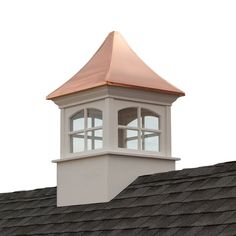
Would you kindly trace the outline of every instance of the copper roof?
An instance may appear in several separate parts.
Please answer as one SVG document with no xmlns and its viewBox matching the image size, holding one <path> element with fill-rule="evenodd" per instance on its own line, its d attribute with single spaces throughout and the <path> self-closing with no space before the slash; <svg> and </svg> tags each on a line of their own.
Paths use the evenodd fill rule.
<svg viewBox="0 0 236 236">
<path fill-rule="evenodd" d="M 183 92 L 163 79 L 147 66 L 135 53 L 129 46 L 119 32 L 111 32 L 105 40 L 98 50 L 85 66 L 69 80 L 53 92 L 46 97 L 52 100 L 55 98 L 104 85 L 144 89 L 148 89 L 161 92 L 174 94 L 180 96 L 184 96 L 184 92 Z"/>
</svg>

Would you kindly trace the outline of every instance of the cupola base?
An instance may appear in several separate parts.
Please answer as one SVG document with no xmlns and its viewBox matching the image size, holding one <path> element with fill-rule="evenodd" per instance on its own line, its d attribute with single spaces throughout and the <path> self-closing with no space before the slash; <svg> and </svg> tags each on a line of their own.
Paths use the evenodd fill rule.
<svg viewBox="0 0 236 236">
<path fill-rule="evenodd" d="M 144 175 L 175 170 L 175 162 L 178 158 L 168 157 L 158 157 L 153 155 L 143 156 L 132 154 L 128 154 L 104 152 L 100 154 L 82 157 L 67 158 L 53 161 L 57 163 L 57 206 L 64 206 L 85 204 L 107 202 L 114 198 L 116 196 L 139 176 Z"/>
</svg>

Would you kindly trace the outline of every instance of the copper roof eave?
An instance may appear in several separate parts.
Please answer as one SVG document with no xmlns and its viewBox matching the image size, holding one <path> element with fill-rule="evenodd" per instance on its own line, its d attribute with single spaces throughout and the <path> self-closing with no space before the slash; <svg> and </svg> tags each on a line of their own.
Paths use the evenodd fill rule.
<svg viewBox="0 0 236 236">
<path fill-rule="evenodd" d="M 61 94 L 57 92 L 59 90 L 57 89 L 51 93 L 46 97 L 46 100 L 53 100 L 60 97 L 60 98 L 66 96 L 73 94 L 74 94 L 84 91 L 95 88 L 100 87 L 108 84 L 107 83 L 106 81 L 105 81 L 103 81 L 99 83 L 96 86 L 92 87 L 85 87 L 78 90 L 67 92 L 62 92 Z M 63 84 L 60 88 L 59 86 L 59 89 L 63 86 Z"/>
<path fill-rule="evenodd" d="M 71 92 L 67 94 L 58 95 L 54 97 L 55 96 L 50 96 L 50 94 L 45 98 L 48 100 L 53 100 L 64 97 L 74 94 L 84 91 L 85 91 L 96 88 L 104 86 L 108 86 L 121 87 L 135 89 L 140 90 L 144 90 L 149 91 L 162 93 L 175 95 L 179 97 L 185 96 L 185 93 L 181 91 L 171 91 L 159 89 L 143 87 L 141 86 L 137 86 L 124 84 L 107 81 L 106 83 L 103 83 L 97 86 L 92 88 L 88 88 L 82 89 L 78 91 Z"/>
<path fill-rule="evenodd" d="M 179 90 L 179 91 L 168 90 L 152 88 L 140 86 L 124 84 L 115 82 L 112 82 L 108 81 L 107 84 L 108 85 L 119 87 L 123 87 L 135 89 L 138 89 L 150 91 L 163 93 L 176 95 L 180 97 L 183 96 L 185 96 L 185 93 Z"/>
</svg>

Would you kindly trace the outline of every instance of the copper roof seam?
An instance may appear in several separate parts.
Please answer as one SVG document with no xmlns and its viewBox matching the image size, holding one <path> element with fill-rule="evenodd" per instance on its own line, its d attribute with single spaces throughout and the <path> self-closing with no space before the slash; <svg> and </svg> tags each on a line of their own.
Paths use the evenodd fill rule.
<svg viewBox="0 0 236 236">
<path fill-rule="evenodd" d="M 144 90 L 149 91 L 164 93 L 176 95 L 181 96 L 185 96 L 185 93 L 181 91 L 181 92 L 176 91 L 172 91 L 163 89 L 159 89 L 148 87 L 138 86 L 132 85 L 121 83 L 109 81 L 107 81 L 107 85 L 119 87 L 131 88 Z"/>
<path fill-rule="evenodd" d="M 114 36 L 116 32 L 114 31 L 110 34 L 112 34 L 112 39 L 111 52 L 109 65 L 107 70 L 105 78 L 105 82 L 108 83 L 109 82 L 109 78 L 108 80 L 110 73 L 112 61 L 113 51 L 115 37 Z"/>
</svg>

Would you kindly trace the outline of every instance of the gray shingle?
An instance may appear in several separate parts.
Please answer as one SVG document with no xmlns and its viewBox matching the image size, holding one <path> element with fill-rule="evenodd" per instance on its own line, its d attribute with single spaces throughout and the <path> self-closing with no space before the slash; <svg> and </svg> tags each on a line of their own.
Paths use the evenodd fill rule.
<svg viewBox="0 0 236 236">
<path fill-rule="evenodd" d="M 49 188 L 0 194 L 0 236 L 8 236 L 45 235 L 50 236 L 60 235 L 67 236 L 75 236 L 132 235 L 172 235 L 176 236 L 189 235 L 236 235 L 236 162 L 229 162 L 206 167 L 195 168 L 143 176 L 138 178 L 115 198 L 107 203 L 92 204 L 63 207 L 56 207 L 56 188 Z"/>
</svg>

